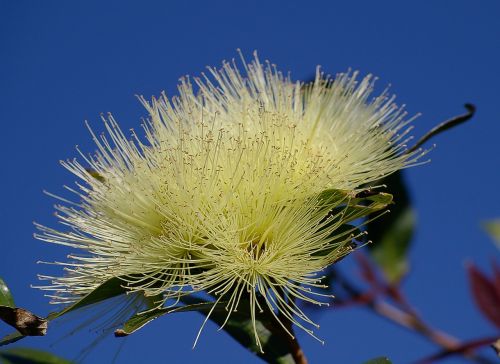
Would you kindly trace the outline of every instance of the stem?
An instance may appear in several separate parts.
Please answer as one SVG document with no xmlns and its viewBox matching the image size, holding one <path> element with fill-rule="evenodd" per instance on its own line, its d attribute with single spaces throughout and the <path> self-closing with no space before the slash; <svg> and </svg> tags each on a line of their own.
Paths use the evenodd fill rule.
<svg viewBox="0 0 500 364">
<path fill-rule="evenodd" d="M 460 345 L 454 349 L 444 350 L 436 354 L 426 358 L 418 361 L 416 364 L 429 364 L 435 361 L 454 355 L 461 354 L 465 354 L 469 352 L 473 349 L 479 348 L 484 346 L 493 344 L 498 338 L 496 337 L 487 337 L 489 338 L 484 338 L 471 341 Z"/>
<path fill-rule="evenodd" d="M 468 103 L 464 105 L 467 110 L 465 114 L 454 117 L 446 121 L 441 123 L 432 129 L 427 133 L 412 147 L 405 152 L 408 154 L 413 152 L 416 150 L 427 141 L 436 135 L 446 130 L 454 127 L 472 118 L 474 114 L 476 109 L 474 105 Z"/>
<path fill-rule="evenodd" d="M 459 346 L 459 341 L 455 338 L 449 335 L 434 329 L 430 327 L 417 317 L 402 310 L 386 302 L 380 301 L 375 301 L 367 305 L 375 312 L 375 313 L 399 325 L 423 335 L 431 341 L 448 350 L 453 349 Z"/>
<path fill-rule="evenodd" d="M 283 333 L 287 339 L 293 359 L 294 359 L 295 364 L 308 364 L 308 361 L 302 349 L 301 348 L 299 343 L 293 330 L 293 325 L 291 321 L 283 317 L 283 323 L 289 331 L 293 336 L 291 336 L 283 330 Z M 282 316 L 280 312 L 280 320 Z"/>
<path fill-rule="evenodd" d="M 433 328 L 425 323 L 408 303 L 404 298 L 401 292 L 398 290 L 392 292 L 391 297 L 402 306 L 402 309 L 385 301 L 376 300 L 374 296 L 370 301 L 361 302 L 376 314 L 392 322 L 409 330 L 419 334 L 438 345 L 446 351 L 455 352 L 463 346 L 457 338 Z M 363 293 L 335 269 L 335 276 L 341 283 L 343 288 L 354 298 L 363 296 Z M 469 348 L 461 352 L 467 359 L 479 364 L 495 364 L 491 360 L 482 356 L 473 353 L 474 348 Z"/>
<path fill-rule="evenodd" d="M 279 322 L 270 323 L 270 325 L 266 325 L 266 328 L 276 335 L 282 335 L 286 338 L 290 352 L 293 358 L 295 364 L 308 364 L 308 361 L 297 339 L 293 329 L 293 323 L 280 311 L 278 314 L 277 318 L 276 318 Z M 278 292 L 279 291 L 283 299 L 292 299 L 286 297 L 286 295 L 282 289 L 278 288 Z"/>
</svg>

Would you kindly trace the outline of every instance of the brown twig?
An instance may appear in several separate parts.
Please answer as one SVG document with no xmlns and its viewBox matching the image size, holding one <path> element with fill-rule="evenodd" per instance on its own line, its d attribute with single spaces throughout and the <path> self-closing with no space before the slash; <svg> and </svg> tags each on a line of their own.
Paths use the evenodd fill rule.
<svg viewBox="0 0 500 364">
<path fill-rule="evenodd" d="M 291 353 L 294 360 L 295 364 L 308 364 L 308 361 L 305 355 L 296 338 L 297 337 L 291 338 L 288 334 L 287 336 L 289 339 L 290 349 L 291 347 Z"/>
<path fill-rule="evenodd" d="M 369 304 L 369 306 L 375 313 L 399 325 L 423 335 L 431 341 L 448 350 L 452 350 L 459 346 L 459 341 L 453 337 L 430 327 L 417 317 L 407 312 L 400 309 L 395 306 L 383 301 L 375 301 Z"/>
<path fill-rule="evenodd" d="M 308 361 L 297 339 L 293 329 L 293 323 L 280 311 L 275 320 L 269 321 L 263 321 L 263 323 L 268 330 L 275 335 L 279 335 L 286 339 L 290 353 L 292 356 L 295 364 L 308 364 Z M 285 295 L 282 290 L 281 292 L 283 299 L 286 299 Z"/>
<path fill-rule="evenodd" d="M 308 361 L 294 333 L 293 328 L 292 322 L 286 318 L 285 319 L 280 312 L 279 317 L 280 321 L 284 324 L 286 328 L 293 336 L 293 337 L 288 334 L 284 329 L 282 334 L 287 338 L 292 356 L 294 360 L 295 364 L 308 364 Z"/>
<path fill-rule="evenodd" d="M 371 301 L 363 300 L 359 302 L 376 314 L 388 320 L 393 323 L 403 327 L 424 337 L 438 345 L 446 351 L 452 352 L 460 348 L 462 344 L 459 340 L 452 336 L 433 328 L 424 322 L 413 308 L 408 303 L 401 292 L 398 287 L 391 287 L 391 289 L 383 290 L 386 294 L 390 292 L 390 296 L 400 307 L 379 299 L 373 295 Z M 367 295 L 354 286 L 354 285 L 337 271 L 335 277 L 341 282 L 342 286 L 354 299 L 357 297 L 367 297 Z M 473 353 L 474 348 L 467 348 L 461 353 L 468 359 L 479 364 L 495 364 L 491 360 L 482 356 Z"/>
<path fill-rule="evenodd" d="M 481 347 L 493 344 L 498 338 L 496 337 L 490 337 L 486 338 L 478 339 L 461 344 L 455 348 L 441 351 L 433 355 L 418 361 L 414 364 L 429 364 L 438 360 L 440 360 L 453 355 L 461 354 L 465 354 L 475 349 L 481 348 Z"/>
</svg>

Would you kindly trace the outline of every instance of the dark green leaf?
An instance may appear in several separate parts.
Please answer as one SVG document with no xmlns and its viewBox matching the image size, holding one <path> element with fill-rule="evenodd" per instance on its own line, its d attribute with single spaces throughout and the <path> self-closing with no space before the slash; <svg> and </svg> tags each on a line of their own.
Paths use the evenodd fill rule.
<svg viewBox="0 0 500 364">
<path fill-rule="evenodd" d="M 329 249 L 314 253 L 313 255 L 318 256 L 322 256 L 330 253 L 335 249 L 339 250 L 338 253 L 339 257 L 338 261 L 354 250 L 356 246 L 354 242 L 351 244 L 347 243 L 341 244 L 350 238 L 352 239 L 358 237 L 362 234 L 360 230 L 354 226 L 348 224 L 344 224 L 337 228 L 332 234 L 331 238 L 334 237 L 334 238 L 329 245 L 330 247 Z"/>
<path fill-rule="evenodd" d="M 361 195 L 359 197 L 350 195 L 342 191 L 331 189 L 322 192 L 318 199 L 324 204 L 333 206 L 329 214 L 329 215 L 334 217 L 333 222 L 337 221 L 341 219 L 342 223 L 346 224 L 357 219 L 370 215 L 385 209 L 391 203 L 393 198 L 390 193 L 374 192 L 365 196 Z"/>
<path fill-rule="evenodd" d="M 328 189 L 321 192 L 317 195 L 317 199 L 319 203 L 318 205 L 321 207 L 327 207 L 332 205 L 336 205 L 341 201 L 346 200 L 349 196 L 348 192 L 342 190 L 332 189 Z"/>
<path fill-rule="evenodd" d="M 46 319 L 42 319 L 34 315 L 32 319 L 33 325 L 29 326 L 26 330 L 39 329 L 46 329 L 47 321 L 53 320 L 68 313 L 92 304 L 98 303 L 107 299 L 126 293 L 126 289 L 124 286 L 124 282 L 119 276 L 108 280 L 67 308 L 61 311 L 49 314 Z M 3 338 L 0 342 L 0 346 L 7 345 L 22 339 L 27 335 L 39 335 L 35 332 L 27 331 L 21 326 L 15 324 L 20 313 L 21 314 L 28 313 L 30 312 L 16 307 L 13 312 L 6 312 L 7 318 L 9 321 L 13 316 L 14 320 L 14 324 L 9 323 L 18 329 L 21 333 L 17 332 L 11 334 Z M 40 331 L 40 334 L 45 334 L 45 331 Z M 25 322 L 21 319 L 21 323 Z M 42 326 L 44 323 L 45 327 Z"/>
<path fill-rule="evenodd" d="M 115 331 L 115 336 L 121 337 L 122 336 L 126 336 L 131 334 L 142 328 L 144 326 L 155 319 L 167 314 L 178 312 L 198 311 L 203 312 L 208 312 L 212 309 L 214 302 L 199 302 L 201 303 L 190 304 L 188 305 L 170 308 L 159 308 L 138 313 L 133 316 L 128 320 L 127 320 L 123 326 L 123 328 Z M 222 308 L 224 306 L 219 306 Z M 222 303 L 218 304 L 222 305 Z"/>
<path fill-rule="evenodd" d="M 0 340 L 0 347 L 3 346 L 14 343 L 26 337 L 22 334 L 16 331 L 16 332 L 10 334 L 4 337 Z"/>
<path fill-rule="evenodd" d="M 28 327 L 28 330 L 42 328 L 40 325 L 45 324 L 45 330 L 46 328 L 47 321 L 53 320 L 68 313 L 92 304 L 98 303 L 107 299 L 126 293 L 125 283 L 119 276 L 108 280 L 67 308 L 61 311 L 49 314 L 46 320 L 40 318 L 34 315 L 32 320 L 35 325 L 38 321 L 38 326 Z M 26 330 L 22 327 L 16 326 L 15 322 L 20 313 L 23 314 L 25 310 L 16 308 L 11 312 L 7 312 L 4 308 L 1 312 L 5 311 L 7 319 L 11 321 L 11 317 L 15 319 L 13 324 L 9 322 L 12 325 L 18 329 L 21 333 L 17 332 L 11 334 L 3 338 L 0 342 L 0 346 L 6 345 L 18 341 L 25 337 L 25 335 L 30 335 L 37 334 Z"/>
<path fill-rule="evenodd" d="M 114 277 L 105 282 L 76 302 L 62 311 L 50 314 L 47 318 L 48 320 L 52 320 L 57 318 L 68 313 L 89 305 L 94 304 L 119 295 L 126 293 L 127 291 L 124 285 L 126 283 L 118 277 Z"/>
<path fill-rule="evenodd" d="M 392 362 L 386 357 L 378 357 L 380 358 L 375 358 L 363 363 L 364 364 L 391 364 Z"/>
<path fill-rule="evenodd" d="M 50 353 L 42 351 L 29 348 L 13 348 L 9 349 L 0 351 L 0 358 L 2 363 L 9 364 L 70 364 L 71 362 L 56 356 Z"/>
<path fill-rule="evenodd" d="M 346 221 L 344 222 L 349 222 L 357 219 L 363 217 L 376 214 L 382 210 L 386 209 L 389 205 L 393 203 L 393 195 L 389 193 L 383 193 L 381 192 L 365 197 L 354 198 L 350 200 L 346 208 L 345 215 Z"/>
<path fill-rule="evenodd" d="M 257 318 L 256 326 L 258 335 L 262 344 L 264 353 L 261 352 L 255 341 L 254 331 L 252 322 L 248 314 L 249 310 L 242 307 L 237 312 L 233 312 L 223 329 L 244 347 L 251 351 L 268 363 L 281 364 L 293 364 L 294 362 L 289 350 L 289 343 L 286 338 L 287 334 L 282 332 L 279 328 L 275 332 L 271 332 L 269 328 L 279 326 L 267 313 L 260 314 Z M 228 313 L 224 310 L 214 310 L 210 316 L 211 320 L 220 326 L 224 324 Z M 195 297 L 190 296 L 186 296 L 181 299 L 185 304 L 193 304 L 203 301 Z M 209 311 L 200 311 L 203 315 L 207 315 Z"/>
<path fill-rule="evenodd" d="M 241 306 L 237 312 L 233 312 L 223 329 L 244 347 L 253 352 L 264 360 L 270 363 L 285 364 L 290 364 L 294 362 L 289 351 L 289 345 L 282 332 L 278 334 L 272 334 L 268 328 L 272 319 L 263 315 L 257 320 L 256 328 L 263 347 L 264 353 L 261 353 L 255 341 L 253 325 L 248 313 L 248 307 L 244 307 L 246 303 Z M 140 329 L 153 320 L 164 315 L 178 312 L 197 311 L 206 316 L 211 311 L 209 319 L 221 326 L 225 321 L 228 313 L 225 308 L 225 302 L 221 302 L 212 310 L 214 302 L 207 302 L 203 299 L 191 296 L 184 296 L 179 300 L 186 305 L 172 308 L 160 308 L 136 314 L 125 323 L 123 328 L 115 331 L 115 336 L 119 337 L 126 336 L 135 332 Z"/>
<path fill-rule="evenodd" d="M 151 309 L 155 308 L 160 304 L 163 302 L 163 295 L 159 294 L 161 295 L 149 296 L 143 296 L 144 304 L 146 308 L 147 309 Z"/>
<path fill-rule="evenodd" d="M 15 307 L 13 298 L 8 287 L 2 278 L 0 276 L 0 305 L 5 306 L 11 307 Z"/>
<path fill-rule="evenodd" d="M 254 353 L 268 363 L 283 364 L 294 364 L 293 358 L 289 351 L 289 345 L 283 336 L 287 333 L 280 334 L 274 334 L 260 321 L 256 322 L 257 333 L 263 346 L 263 354 L 255 343 L 252 321 L 249 319 L 231 318 L 223 328 L 226 332 L 243 346 Z M 220 325 L 225 317 L 219 314 L 210 319 Z"/>
<path fill-rule="evenodd" d="M 390 283 L 398 283 L 401 279 L 409 270 L 409 263 L 407 258 L 407 254 L 413 234 L 416 220 L 415 212 L 411 206 L 408 192 L 402 178 L 401 172 L 397 172 L 378 182 L 387 185 L 388 190 L 394 197 L 395 202 L 391 207 L 390 213 L 380 216 L 368 225 L 369 238 L 373 241 L 373 244 L 369 245 L 371 253 L 375 261 L 379 266 Z M 371 214 L 368 219 L 375 218 L 377 214 Z"/>
</svg>

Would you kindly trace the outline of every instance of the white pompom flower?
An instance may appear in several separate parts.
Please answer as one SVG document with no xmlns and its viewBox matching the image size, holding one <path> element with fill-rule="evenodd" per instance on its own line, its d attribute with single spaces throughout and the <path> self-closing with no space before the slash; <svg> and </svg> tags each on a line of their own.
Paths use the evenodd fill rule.
<svg viewBox="0 0 500 364">
<path fill-rule="evenodd" d="M 221 70 L 209 69 L 211 76 L 181 80 L 178 96 L 169 99 L 165 95 L 150 102 L 140 98 L 149 113 L 143 140 L 135 135 L 129 140 L 111 116 L 104 119 L 107 135 L 93 136 L 98 149 L 93 157 L 82 156 L 84 163 L 74 160 L 61 163 L 79 178 L 76 203 L 65 201 L 57 207 L 57 216 L 66 228 L 59 230 L 37 225 L 40 231 L 36 238 L 76 249 L 65 266 L 65 274 L 60 277 L 40 276 L 51 283 L 40 288 L 50 291 L 54 303 L 72 303 L 113 277 L 120 277 L 131 292 L 140 292 L 147 296 L 162 295 L 164 301 L 203 291 L 213 295 L 215 302 L 226 305 L 230 317 L 244 299 L 255 327 L 257 312 L 267 310 L 281 321 L 288 319 L 311 334 L 313 323 L 300 308 L 296 299 L 322 305 L 321 272 L 351 250 L 352 231 L 339 228 L 346 223 L 344 208 L 360 188 L 405 167 L 416 164 L 422 152 L 405 153 L 411 120 L 386 92 L 371 99 L 375 79 L 371 75 L 359 80 L 357 73 L 338 74 L 334 79 L 325 78 L 318 69 L 315 81 L 309 84 L 292 81 L 270 64 L 262 65 L 256 56 L 252 63 L 244 64 L 245 72 L 240 74 L 235 63 L 224 63 Z M 330 194 L 327 203 L 321 196 L 325 190 L 344 191 Z"/>
</svg>

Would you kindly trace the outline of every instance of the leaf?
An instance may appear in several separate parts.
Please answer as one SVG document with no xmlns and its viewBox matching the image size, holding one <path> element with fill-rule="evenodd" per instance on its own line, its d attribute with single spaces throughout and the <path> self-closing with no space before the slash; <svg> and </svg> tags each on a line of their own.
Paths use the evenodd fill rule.
<svg viewBox="0 0 500 364">
<path fill-rule="evenodd" d="M 124 323 L 123 328 L 115 331 L 115 336 L 120 337 L 127 336 L 135 332 L 143 327 L 150 322 L 164 315 L 177 312 L 184 312 L 193 311 L 208 312 L 212 309 L 214 302 L 201 302 L 198 303 L 182 306 L 170 308 L 160 308 L 138 313 L 133 316 Z M 221 306 L 224 303 L 220 303 Z"/>
<path fill-rule="evenodd" d="M 356 245 L 354 242 L 345 244 L 346 240 L 353 239 L 362 235 L 362 233 L 359 229 L 352 225 L 344 224 L 337 228 L 328 238 L 334 238 L 330 242 L 329 246 L 327 249 L 313 253 L 313 256 L 323 256 L 329 254 L 334 250 L 338 250 L 338 254 L 339 258 L 333 263 L 335 263 L 343 259 L 344 257 L 355 249 Z"/>
<path fill-rule="evenodd" d="M 45 336 L 47 329 L 47 320 L 39 317 L 35 315 L 29 311 L 22 308 L 14 308 L 6 306 L 0 306 L 0 319 L 9 325 L 15 328 L 20 333 L 25 336 Z"/>
<path fill-rule="evenodd" d="M 345 209 L 343 220 L 347 223 L 360 218 L 368 216 L 370 219 L 370 215 L 378 214 L 380 211 L 385 209 L 392 203 L 393 197 L 390 193 L 377 193 L 376 195 L 372 195 L 367 197 L 359 198 L 355 198 L 349 201 L 349 203 Z"/>
<path fill-rule="evenodd" d="M 232 318 L 225 325 L 224 330 L 244 347 L 251 351 L 259 357 L 268 363 L 283 364 L 293 364 L 294 360 L 288 349 L 288 344 L 284 337 L 285 334 L 273 334 L 269 329 L 265 327 L 261 321 L 257 321 L 256 325 L 257 329 L 257 333 L 263 346 L 263 354 L 255 343 L 252 323 L 250 319 Z M 210 319 L 220 325 L 226 317 L 221 317 L 220 314 Z"/>
<path fill-rule="evenodd" d="M 8 335 L 0 341 L 0 346 L 7 345 L 22 339 L 26 336 L 45 335 L 48 322 L 78 309 L 125 293 L 126 291 L 123 285 L 123 279 L 116 277 L 108 280 L 70 306 L 61 311 L 49 314 L 46 319 L 41 318 L 24 309 L 18 308 L 11 308 L 4 306 L 0 306 L 0 317 L 7 323 L 13 326 L 19 331 Z"/>
<path fill-rule="evenodd" d="M 0 358 L 2 363 L 9 364 L 70 364 L 71 362 L 47 352 L 33 349 L 29 348 L 14 348 L 0 351 Z"/>
<path fill-rule="evenodd" d="M 288 342 L 284 337 L 284 333 L 276 334 L 272 334 L 268 328 L 270 320 L 262 315 L 257 321 L 257 332 L 263 346 L 264 353 L 262 353 L 255 342 L 253 326 L 247 310 L 242 306 L 237 312 L 233 312 L 223 329 L 225 331 L 243 346 L 257 355 L 264 360 L 270 363 L 283 364 L 290 364 L 294 363 L 288 348 L 289 348 Z M 167 314 L 178 312 L 197 311 L 206 316 L 211 310 L 210 319 L 220 326 L 224 324 L 228 313 L 225 309 L 225 302 L 220 302 L 214 310 L 212 310 L 214 302 L 207 302 L 199 298 L 190 296 L 184 296 L 179 299 L 186 305 L 173 308 L 161 308 L 136 314 L 125 323 L 122 329 L 115 331 L 115 336 L 119 337 L 126 336 L 135 332 L 140 329 L 153 320 Z"/>
<path fill-rule="evenodd" d="M 48 320 L 52 320 L 62 316 L 68 313 L 89 305 L 94 304 L 119 295 L 123 294 L 127 292 L 126 288 L 124 286 L 124 282 L 120 277 L 115 277 L 110 279 L 103 283 L 92 291 L 76 302 L 62 311 L 49 314 L 47 318 Z"/>
<path fill-rule="evenodd" d="M 262 344 L 264 353 L 261 352 L 255 341 L 253 325 L 248 314 L 248 309 L 242 305 L 237 312 L 233 312 L 223 329 L 226 332 L 243 346 L 268 363 L 283 364 L 293 364 L 294 362 L 289 350 L 289 344 L 284 333 L 280 331 L 279 333 L 272 333 L 269 328 L 276 322 L 270 317 L 270 314 L 265 312 L 259 315 L 256 321 L 257 333 Z M 227 311 L 223 310 L 214 310 L 210 316 L 210 320 L 221 326 L 226 322 Z M 202 301 L 198 298 L 190 296 L 186 296 L 180 299 L 187 304 L 192 304 Z M 203 315 L 207 315 L 209 311 L 200 311 Z"/>
<path fill-rule="evenodd" d="M 496 220 L 491 220 L 483 222 L 482 225 L 483 227 L 490 236 L 494 241 L 497 247 L 500 249 L 500 219 L 494 219 Z"/>
<path fill-rule="evenodd" d="M 15 307 L 13 298 L 10 291 L 8 287 L 2 278 L 0 276 L 0 306 Z"/>
<path fill-rule="evenodd" d="M 366 190 L 356 195 L 341 190 L 331 189 L 327 189 L 315 196 L 318 202 L 317 207 L 323 209 L 331 208 L 327 215 L 323 218 L 322 223 L 329 221 L 320 228 L 323 229 L 341 224 L 327 237 L 331 240 L 326 249 L 312 254 L 316 256 L 321 256 L 329 254 L 335 251 L 337 257 L 334 263 L 338 262 L 355 249 L 356 243 L 352 240 L 364 234 L 355 226 L 348 223 L 384 209 L 392 202 L 392 195 L 375 191 Z"/>
<path fill-rule="evenodd" d="M 392 362 L 386 357 L 377 357 L 379 358 L 375 358 L 363 363 L 364 364 L 391 364 Z"/>
<path fill-rule="evenodd" d="M 474 265 L 470 264 L 467 268 L 469 277 L 471 291 L 477 306 L 486 318 L 498 328 L 500 328 L 500 290 L 498 290 L 494 281 L 490 281 L 488 277 L 478 270 Z"/>
<path fill-rule="evenodd" d="M 5 337 L 0 340 L 0 347 L 17 341 L 27 336 L 42 336 L 46 334 L 47 328 L 47 321 L 44 319 L 35 315 L 26 309 L 15 307 L 14 301 L 9 289 L 1 277 L 0 280 L 0 319 L 17 330 L 17 331 Z"/>
<path fill-rule="evenodd" d="M 408 191 L 402 178 L 401 172 L 396 172 L 379 182 L 388 186 L 388 190 L 394 195 L 395 202 L 391 207 L 390 213 L 379 217 L 368 226 L 369 237 L 374 243 L 369 245 L 371 254 L 374 260 L 381 269 L 388 281 L 393 284 L 399 283 L 404 276 L 409 270 L 409 264 L 407 255 L 414 232 L 416 220 L 416 215 L 411 205 Z M 376 218 L 376 214 L 371 214 L 368 219 Z"/>
<path fill-rule="evenodd" d="M 0 347 L 3 346 L 14 343 L 26 337 L 26 336 L 17 331 L 8 335 L 7 335 L 0 340 Z"/>
<path fill-rule="evenodd" d="M 342 191 L 331 189 L 322 192 L 318 199 L 325 205 L 332 205 L 333 207 L 329 214 L 331 216 L 335 216 L 334 221 L 341 219 L 343 224 L 346 224 L 357 219 L 373 214 L 386 208 L 390 204 L 392 203 L 392 195 L 388 193 L 369 191 L 364 191 L 356 196 L 352 196 Z"/>
</svg>

